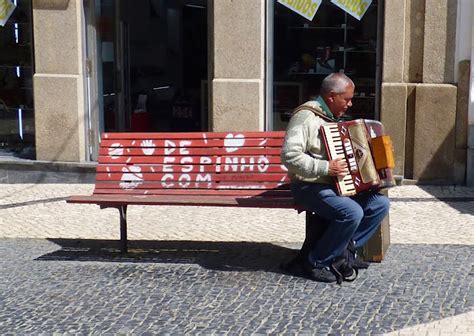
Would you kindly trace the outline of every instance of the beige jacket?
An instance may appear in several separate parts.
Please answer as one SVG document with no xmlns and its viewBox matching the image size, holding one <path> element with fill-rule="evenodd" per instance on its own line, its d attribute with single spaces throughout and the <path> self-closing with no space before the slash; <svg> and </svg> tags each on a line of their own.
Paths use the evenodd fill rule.
<svg viewBox="0 0 474 336">
<path fill-rule="evenodd" d="M 310 110 L 302 109 L 294 114 L 291 118 L 287 128 L 281 154 L 281 161 L 288 170 L 288 175 L 292 182 L 303 181 L 307 182 L 333 184 L 333 178 L 328 175 L 328 170 L 329 164 L 326 149 L 319 132 L 320 126 L 327 123 L 327 122 Z M 304 105 L 312 107 L 319 112 L 324 114 L 323 110 L 317 101 L 308 101 Z"/>
</svg>

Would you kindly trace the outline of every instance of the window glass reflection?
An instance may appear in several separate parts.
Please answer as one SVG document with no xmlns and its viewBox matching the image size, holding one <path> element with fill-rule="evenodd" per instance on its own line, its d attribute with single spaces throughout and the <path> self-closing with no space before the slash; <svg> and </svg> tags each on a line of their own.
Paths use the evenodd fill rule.
<svg viewBox="0 0 474 336">
<path fill-rule="evenodd" d="M 377 61 L 379 56 L 378 35 L 378 18 L 380 9 L 378 0 L 373 1 L 360 21 L 354 18 L 328 0 L 323 0 L 320 7 L 312 21 L 308 20 L 277 2 L 274 7 L 273 34 L 273 116 L 272 124 L 274 130 L 284 130 L 295 107 L 307 101 L 315 98 L 318 94 L 322 80 L 330 73 L 339 71 L 347 74 L 355 83 L 356 89 L 351 110 L 347 118 L 361 118 L 374 119 L 376 115 L 378 90 L 377 75 Z"/>
<path fill-rule="evenodd" d="M 0 27 L 0 148 L 0 156 L 17 157 L 31 159 L 35 159 L 34 138 L 34 112 L 32 76 L 33 76 L 31 15 L 31 0 L 14 0 L 17 7 L 4 27 Z"/>
</svg>

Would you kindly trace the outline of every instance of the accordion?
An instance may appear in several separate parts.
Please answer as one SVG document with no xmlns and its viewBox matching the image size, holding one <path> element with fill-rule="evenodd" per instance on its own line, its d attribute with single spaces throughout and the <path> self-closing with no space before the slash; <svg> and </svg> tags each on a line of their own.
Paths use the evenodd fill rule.
<svg viewBox="0 0 474 336">
<path fill-rule="evenodd" d="M 343 177 L 335 177 L 336 181 L 336 185 L 339 195 L 344 196 L 349 196 L 354 195 L 365 190 L 387 188 L 395 185 L 393 174 L 394 162 L 393 147 L 390 137 L 385 134 L 382 123 L 374 120 L 358 119 L 357 120 L 333 123 L 328 123 L 322 126 L 320 130 L 330 160 L 340 157 L 345 158 L 348 168 L 349 173 Z"/>
</svg>

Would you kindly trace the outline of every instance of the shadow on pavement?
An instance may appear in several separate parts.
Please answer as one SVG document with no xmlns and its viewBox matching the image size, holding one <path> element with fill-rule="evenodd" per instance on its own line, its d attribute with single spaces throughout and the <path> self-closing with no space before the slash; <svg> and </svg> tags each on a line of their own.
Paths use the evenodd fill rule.
<svg viewBox="0 0 474 336">
<path fill-rule="evenodd" d="M 409 198 L 405 197 L 391 197 L 390 200 L 392 202 L 402 202 L 407 203 L 411 202 L 416 203 L 423 203 L 442 202 L 446 204 L 452 208 L 458 211 L 462 214 L 474 215 L 474 197 L 438 197 L 433 197 L 426 198 L 414 197 Z"/>
<path fill-rule="evenodd" d="M 275 244 L 263 242 L 142 241 L 130 241 L 130 254 L 120 254 L 117 241 L 103 240 L 51 239 L 45 244 L 44 240 L 18 239 L 0 239 L 0 249 L 3 253 L 1 280 L 5 310 L 0 310 L 3 330 L 14 330 L 8 334 L 31 334 L 31 330 L 40 330 L 48 334 L 92 334 L 105 331 L 109 334 L 151 334 L 172 330 L 176 334 L 189 334 L 196 326 L 196 319 L 204 323 L 202 334 L 228 333 L 230 326 L 235 325 L 239 334 L 261 327 L 259 334 L 376 335 L 392 331 L 404 335 L 433 334 L 425 329 L 403 330 L 408 327 L 416 328 L 437 327 L 438 335 L 443 322 L 449 335 L 468 334 L 458 330 L 454 323 L 460 323 L 459 327 L 469 326 L 468 315 L 460 315 L 473 311 L 472 290 L 474 283 L 472 261 L 473 245 L 435 244 L 392 244 L 383 262 L 361 272 L 357 281 L 336 286 L 280 276 L 279 264 L 294 256 L 300 244 Z M 150 325 L 179 326 L 175 329 L 161 329 L 150 332 Z M 124 325 L 135 326 L 139 317 L 139 323 L 135 329 L 126 332 L 118 328 Z M 225 274 L 209 274 L 208 269 L 220 271 Z M 119 313 L 108 316 L 111 307 Z M 256 326 L 246 324 L 247 321 L 255 321 Z M 77 324 L 85 327 L 77 330 Z M 295 329 L 290 333 L 288 326 Z"/>
<path fill-rule="evenodd" d="M 285 273 L 279 266 L 287 262 L 295 257 L 300 247 L 298 243 L 288 243 L 286 247 L 265 242 L 231 242 L 197 241 L 129 241 L 128 253 L 121 253 L 118 242 L 114 240 L 59 239 L 47 239 L 53 243 L 60 246 L 58 250 L 41 256 L 36 259 L 42 261 L 88 261 L 111 262 L 152 263 L 177 264 L 197 264 L 207 269 L 226 271 L 262 271 L 280 273 Z"/>
<path fill-rule="evenodd" d="M 445 203 L 454 209 L 464 214 L 474 215 L 474 188 L 451 186 L 438 187 L 434 186 L 426 185 L 419 185 L 420 189 L 421 189 L 435 197 L 436 201 L 440 201 Z"/>
<path fill-rule="evenodd" d="M 20 207 L 32 205 L 50 203 L 55 202 L 64 201 L 69 197 L 56 197 L 52 198 L 40 199 L 35 200 L 20 202 L 8 204 L 4 204 L 0 205 L 0 210 L 3 209 L 15 208 Z"/>
</svg>

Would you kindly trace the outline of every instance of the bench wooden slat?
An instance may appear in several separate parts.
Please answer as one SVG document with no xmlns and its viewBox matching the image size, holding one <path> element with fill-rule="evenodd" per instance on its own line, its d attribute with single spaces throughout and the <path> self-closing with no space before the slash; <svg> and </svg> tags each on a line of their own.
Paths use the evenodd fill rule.
<svg viewBox="0 0 474 336">
<path fill-rule="evenodd" d="M 124 190 L 116 188 L 111 189 L 95 187 L 94 194 L 109 194 L 142 195 L 210 195 L 219 196 L 217 195 L 226 196 L 255 196 L 260 195 L 266 197 L 291 197 L 291 191 L 288 189 L 284 189 L 280 190 L 276 189 L 263 190 L 257 189 L 224 189 L 220 190 L 210 189 L 142 189 L 138 188 L 131 190 Z"/>
<path fill-rule="evenodd" d="M 153 157 L 158 156 L 170 156 L 171 153 L 175 156 L 203 156 L 208 157 L 217 155 L 231 157 L 239 157 L 242 155 L 255 156 L 276 155 L 280 155 L 281 148 L 271 148 L 273 147 L 266 148 L 242 147 L 238 149 L 239 155 L 237 156 L 227 149 L 210 147 L 212 148 L 198 148 L 188 148 L 180 152 L 180 149 L 173 149 L 174 152 L 166 153 L 166 149 L 157 150 L 152 148 L 155 152 L 149 156 L 153 155 Z M 140 148 L 114 148 L 113 151 L 116 152 L 120 149 L 121 155 L 132 156 L 140 156 L 147 155 L 145 151 L 149 148 L 144 149 Z M 108 148 L 99 148 L 99 155 L 109 155 L 110 149 Z"/>
<path fill-rule="evenodd" d="M 219 182 L 225 181 L 242 182 L 277 182 L 275 181 L 281 182 L 288 181 L 288 176 L 284 173 L 258 173 L 254 172 L 244 173 L 204 173 L 166 173 L 159 172 L 141 171 L 139 174 L 140 178 L 147 181 L 163 181 L 163 183 L 169 182 L 194 181 L 200 181 L 200 183 L 208 181 Z M 121 181 L 122 179 L 123 173 L 96 173 L 96 181 Z M 182 177 L 186 175 L 186 179 Z"/>
<path fill-rule="evenodd" d="M 138 183 L 132 184 L 134 182 L 120 181 L 103 181 L 101 184 L 99 180 L 95 185 L 103 189 L 119 189 L 123 190 L 140 189 L 182 189 L 180 190 L 193 189 L 218 190 L 227 190 L 231 189 L 240 190 L 269 190 L 281 187 L 283 185 L 285 185 L 289 182 L 285 181 L 280 183 L 270 182 L 224 182 L 216 183 L 214 182 L 186 183 L 182 181 L 181 184 L 176 182 L 168 181 L 166 183 L 142 181 Z"/>
<path fill-rule="evenodd" d="M 99 164 L 132 164 L 136 165 L 143 164 L 163 164 L 165 156 L 148 156 L 144 155 L 142 156 L 121 156 L 117 157 L 105 156 L 99 156 L 98 161 Z M 258 157 L 249 155 L 242 156 L 220 155 L 220 159 L 216 157 L 206 156 L 202 160 L 202 156 L 174 155 L 169 155 L 167 164 L 171 164 L 175 162 L 180 162 L 184 157 L 193 159 L 193 162 L 205 162 L 206 165 L 209 160 L 211 160 L 212 164 L 221 164 L 225 163 L 226 158 L 233 159 L 237 158 L 244 159 L 250 163 L 252 158 L 257 165 Z M 265 161 L 269 164 L 281 164 L 280 155 L 265 155 Z"/>
<path fill-rule="evenodd" d="M 216 167 L 216 164 L 208 164 L 207 161 L 202 164 L 197 162 L 196 163 L 186 162 L 186 169 L 190 172 L 210 173 L 225 172 L 226 168 L 225 163 L 219 167 Z M 167 170 L 171 170 L 174 172 L 182 170 L 183 166 L 182 164 L 137 164 L 133 165 L 143 172 L 147 171 L 156 172 L 163 172 L 163 169 Z M 96 172 L 99 173 L 122 173 L 124 169 L 129 169 L 130 165 L 128 164 L 108 164 L 106 165 L 97 165 Z M 265 166 L 265 173 L 286 173 L 286 169 L 284 166 L 277 164 L 269 164 Z M 259 173 L 259 166 L 255 164 L 252 166 L 240 166 L 239 173 L 245 173 L 252 174 Z"/>
<path fill-rule="evenodd" d="M 228 141 L 224 139 L 175 139 L 179 141 L 175 141 L 160 139 L 138 140 L 126 139 L 122 139 L 120 142 L 120 146 L 126 148 L 154 148 L 158 149 L 163 148 L 194 148 L 192 147 L 207 148 L 215 147 L 224 148 L 236 148 L 236 142 Z M 279 138 L 267 139 L 249 138 L 242 142 L 241 147 L 250 147 L 269 148 L 274 147 L 281 148 L 284 139 Z M 103 139 L 100 144 L 100 148 L 117 148 L 118 144 L 118 140 L 110 139 Z"/>
<path fill-rule="evenodd" d="M 130 205 L 181 205 L 207 206 L 252 207 L 281 208 L 294 208 L 294 202 L 292 198 L 288 197 L 279 198 L 275 197 L 270 198 L 266 197 L 246 197 L 224 196 L 205 196 L 201 195 L 197 196 L 173 195 L 154 195 L 150 196 L 132 195 L 118 195 L 114 194 L 112 195 L 73 196 L 68 199 L 68 203 L 77 203 L 88 204 L 93 203 L 107 206 Z"/>
<path fill-rule="evenodd" d="M 285 132 L 281 131 L 270 131 L 264 132 L 256 131 L 252 132 L 197 132 L 175 133 L 164 132 L 156 133 L 136 133 L 132 132 L 128 133 L 103 133 L 102 138 L 105 139 L 129 139 L 136 140 L 159 139 L 223 139 L 232 134 L 234 137 L 241 134 L 247 139 L 254 138 L 264 139 L 279 138 L 284 138 Z"/>
</svg>

